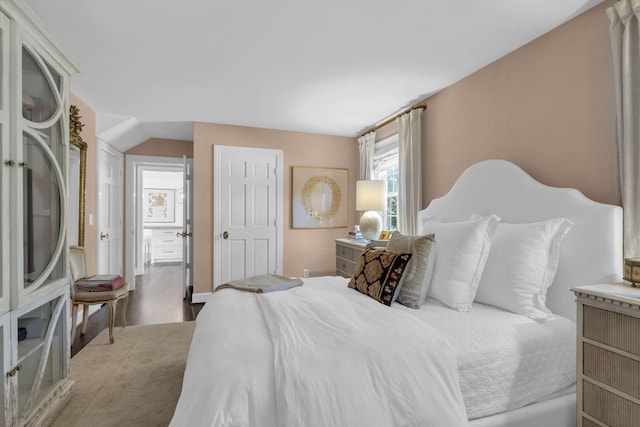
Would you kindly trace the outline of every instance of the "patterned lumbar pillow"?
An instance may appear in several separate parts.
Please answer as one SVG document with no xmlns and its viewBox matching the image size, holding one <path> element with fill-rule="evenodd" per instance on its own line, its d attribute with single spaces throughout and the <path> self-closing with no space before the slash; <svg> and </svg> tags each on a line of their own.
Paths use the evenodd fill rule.
<svg viewBox="0 0 640 427">
<path fill-rule="evenodd" d="M 371 245 L 367 245 L 365 249 L 359 258 L 353 275 L 348 286 L 362 293 L 371 297 L 381 303 L 389 306 L 397 297 L 403 281 L 403 274 L 412 256 L 412 253 L 400 253 L 382 250 L 383 249 L 374 249 Z"/>
<path fill-rule="evenodd" d="M 420 308 L 427 295 L 432 276 L 435 257 L 436 247 L 435 234 L 431 234 L 420 236 L 407 236 L 403 235 L 397 231 L 394 231 L 386 248 L 387 250 L 395 252 L 412 253 L 413 257 L 409 263 L 397 301 L 406 306 L 412 308 Z"/>
</svg>

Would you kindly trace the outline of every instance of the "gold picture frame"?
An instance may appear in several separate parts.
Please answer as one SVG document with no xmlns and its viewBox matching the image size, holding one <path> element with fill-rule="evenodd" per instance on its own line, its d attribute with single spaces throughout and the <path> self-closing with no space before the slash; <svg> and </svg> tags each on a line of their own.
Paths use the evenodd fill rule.
<svg viewBox="0 0 640 427">
<path fill-rule="evenodd" d="M 84 246 L 85 223 L 84 219 L 85 213 L 86 169 L 86 163 L 87 143 L 82 139 L 81 134 L 84 124 L 80 121 L 79 108 L 71 104 L 69 114 L 69 135 L 70 149 L 72 153 L 77 154 L 78 160 L 78 170 L 70 171 L 69 175 L 73 178 L 69 184 L 70 200 L 70 204 L 77 205 L 77 212 L 69 212 L 69 218 L 73 221 L 77 221 L 77 241 L 70 241 L 69 244 Z"/>
<path fill-rule="evenodd" d="M 382 230 L 379 236 L 378 240 L 389 240 L 391 235 L 391 232 L 388 230 Z"/>
<path fill-rule="evenodd" d="M 339 228 L 348 226 L 348 169 L 298 166 L 292 166 L 292 228 Z"/>
</svg>

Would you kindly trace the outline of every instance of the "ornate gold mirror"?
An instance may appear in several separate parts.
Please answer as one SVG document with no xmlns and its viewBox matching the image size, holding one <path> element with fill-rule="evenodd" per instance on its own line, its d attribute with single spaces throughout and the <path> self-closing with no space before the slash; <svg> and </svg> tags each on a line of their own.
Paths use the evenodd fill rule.
<svg viewBox="0 0 640 427">
<path fill-rule="evenodd" d="M 68 244 L 73 245 L 84 246 L 84 226 L 85 204 L 86 168 L 86 159 L 87 143 L 83 141 L 80 134 L 84 125 L 80 122 L 79 110 L 76 106 L 70 105 L 70 142 L 69 165 L 69 197 L 68 204 L 69 208 L 68 223 Z M 77 223 L 77 229 L 73 226 Z"/>
</svg>

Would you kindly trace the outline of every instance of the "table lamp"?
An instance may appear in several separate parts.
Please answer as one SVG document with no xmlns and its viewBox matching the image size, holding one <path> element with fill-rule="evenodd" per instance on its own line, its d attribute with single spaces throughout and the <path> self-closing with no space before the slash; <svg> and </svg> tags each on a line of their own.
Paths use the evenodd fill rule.
<svg viewBox="0 0 640 427">
<path fill-rule="evenodd" d="M 356 210 L 361 211 L 366 211 L 362 216 L 360 220 L 360 230 L 363 237 L 369 240 L 374 240 L 378 238 L 382 229 L 382 219 L 380 215 L 377 211 L 383 211 L 386 207 L 386 181 L 382 180 L 365 180 L 356 182 Z"/>
</svg>

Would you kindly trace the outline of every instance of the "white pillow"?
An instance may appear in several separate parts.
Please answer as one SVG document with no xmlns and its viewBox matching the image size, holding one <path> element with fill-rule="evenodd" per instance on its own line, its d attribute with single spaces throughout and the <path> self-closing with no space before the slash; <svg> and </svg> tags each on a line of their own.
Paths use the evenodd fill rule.
<svg viewBox="0 0 640 427">
<path fill-rule="evenodd" d="M 448 306 L 460 311 L 469 311 L 471 307 L 491 246 L 491 242 L 499 218 L 492 214 L 491 216 L 460 222 L 445 222 L 432 218 L 426 220 L 422 226 L 422 234 L 434 233 L 438 249 L 436 253 L 432 281 L 427 295 L 436 299 Z"/>
<path fill-rule="evenodd" d="M 552 313 L 546 306 L 546 293 L 554 278 L 557 271 L 561 241 L 574 224 L 563 217 L 539 222 L 518 224 L 499 223 L 492 244 L 491 251 L 474 300 L 539 320 L 547 319 Z"/>
<path fill-rule="evenodd" d="M 397 231 L 394 231 L 387 245 L 386 250 L 395 252 L 406 253 L 412 253 L 412 257 L 404 272 L 403 282 L 396 301 L 408 307 L 418 309 L 423 303 L 426 298 L 432 275 L 435 258 L 436 248 L 435 235 L 431 234 L 422 236 L 407 236 L 403 235 Z"/>
</svg>

